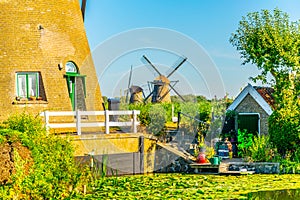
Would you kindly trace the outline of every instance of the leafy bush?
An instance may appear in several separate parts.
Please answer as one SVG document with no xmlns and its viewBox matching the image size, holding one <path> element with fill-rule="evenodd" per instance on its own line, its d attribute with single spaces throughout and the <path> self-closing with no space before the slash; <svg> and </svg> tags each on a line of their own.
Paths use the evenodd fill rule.
<svg viewBox="0 0 300 200">
<path fill-rule="evenodd" d="M 252 146 L 253 142 L 253 135 L 252 133 L 248 133 L 246 129 L 245 128 L 242 132 L 239 128 L 238 133 L 238 155 L 242 157 L 249 156 L 249 147 Z"/>
<path fill-rule="evenodd" d="M 180 103 L 161 103 L 161 104 L 163 107 L 165 111 L 166 115 L 166 121 L 168 122 L 172 122 L 172 105 L 174 108 L 174 117 L 177 117 L 178 116 L 178 112 L 180 112 Z"/>
<path fill-rule="evenodd" d="M 269 128 L 270 140 L 273 145 L 277 148 L 279 153 L 283 156 L 286 156 L 286 154 L 292 154 L 291 156 L 293 156 L 293 151 L 294 152 L 299 149 L 300 137 L 299 138 L 300 132 L 300 114 L 299 107 L 296 106 L 298 105 L 290 105 L 286 105 L 276 110 L 275 110 L 269 118 Z"/>
<path fill-rule="evenodd" d="M 251 161 L 258 162 L 266 162 L 273 161 L 275 157 L 277 154 L 276 149 L 273 149 L 269 141 L 269 136 L 267 136 L 261 135 L 263 136 L 254 137 L 252 145 L 248 147 L 250 148 L 248 149 L 249 153 L 249 156 Z"/>
<path fill-rule="evenodd" d="M 281 173 L 291 173 L 295 174 L 295 173 L 299 174 L 300 172 L 300 149 L 298 148 L 292 153 L 287 153 L 284 158 L 279 159 L 280 163 L 280 167 Z"/>
<path fill-rule="evenodd" d="M 162 137 L 165 135 L 165 131 L 164 129 L 166 120 L 166 116 L 165 109 L 159 104 L 153 104 L 151 108 L 149 114 L 149 115 L 151 122 L 148 126 L 147 128 L 148 132 L 149 132 L 155 135 L 156 136 Z"/>
<path fill-rule="evenodd" d="M 131 110 L 140 110 L 140 115 L 139 113 L 138 118 L 141 124 L 145 126 L 148 126 L 150 123 L 150 119 L 149 112 L 152 104 L 148 103 L 150 104 L 144 104 L 140 103 L 142 104 L 129 104 L 128 109 Z"/>
<path fill-rule="evenodd" d="M 13 130 L 17 130 L 21 132 L 22 133 L 30 133 L 31 135 L 36 133 L 39 134 L 43 133 L 45 132 L 42 123 L 41 119 L 39 117 L 31 115 L 25 112 L 21 112 L 23 113 L 14 114 L 9 117 L 3 124 L 2 127 Z"/>
<path fill-rule="evenodd" d="M 6 121 L 0 130 L 0 134 L 3 142 L 13 143 L 20 142 L 30 150 L 33 163 L 27 173 L 24 167 L 27 161 L 21 158 L 15 150 L 14 152 L 14 164 L 17 172 L 12 175 L 13 183 L 0 186 L 0 199 L 60 199 L 69 198 L 76 195 L 78 190 L 74 190 L 81 184 L 82 174 L 79 167 L 75 164 L 73 147 L 67 139 L 53 135 L 47 135 L 43 127 L 41 120 L 25 113 L 13 115 Z"/>
<path fill-rule="evenodd" d="M 300 163 L 286 159 L 282 159 L 280 162 L 280 172 L 284 174 L 299 174 L 300 172 Z"/>
</svg>

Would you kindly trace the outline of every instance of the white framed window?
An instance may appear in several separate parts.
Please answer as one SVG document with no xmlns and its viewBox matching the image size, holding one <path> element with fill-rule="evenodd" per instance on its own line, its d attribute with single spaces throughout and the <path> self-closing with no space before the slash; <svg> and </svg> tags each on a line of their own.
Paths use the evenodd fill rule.
<svg viewBox="0 0 300 200">
<path fill-rule="evenodd" d="M 23 98 L 38 97 L 39 95 L 39 73 L 37 72 L 17 72 L 16 75 L 16 96 L 19 97 Z"/>
<path fill-rule="evenodd" d="M 77 68 L 75 64 L 73 62 L 69 61 L 68 61 L 65 66 L 66 66 L 66 72 L 69 73 L 77 73 Z"/>
</svg>

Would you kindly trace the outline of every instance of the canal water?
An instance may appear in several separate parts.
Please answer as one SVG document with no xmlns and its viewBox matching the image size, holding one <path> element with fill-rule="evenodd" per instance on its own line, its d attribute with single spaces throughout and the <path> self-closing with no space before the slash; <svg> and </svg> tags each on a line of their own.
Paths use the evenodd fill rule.
<svg viewBox="0 0 300 200">
<path fill-rule="evenodd" d="M 262 191 L 250 193 L 248 195 L 248 199 L 255 200 L 296 200 L 300 199 L 300 189 L 286 189 L 288 190 L 284 190 L 266 191 Z"/>
</svg>

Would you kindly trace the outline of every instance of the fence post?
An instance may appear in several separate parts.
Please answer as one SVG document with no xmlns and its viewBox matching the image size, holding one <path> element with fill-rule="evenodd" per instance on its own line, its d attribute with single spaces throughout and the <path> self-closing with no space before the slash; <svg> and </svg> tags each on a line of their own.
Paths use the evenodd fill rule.
<svg viewBox="0 0 300 200">
<path fill-rule="evenodd" d="M 45 126 L 47 134 L 49 134 L 49 111 L 44 111 L 44 114 Z"/>
<path fill-rule="evenodd" d="M 105 111 L 105 133 L 108 134 L 109 134 L 109 110 L 105 110 L 104 113 Z"/>
<path fill-rule="evenodd" d="M 133 133 L 137 133 L 137 114 L 136 110 L 133 110 L 133 122 L 132 127 L 133 125 L 132 129 L 133 127 Z"/>
<path fill-rule="evenodd" d="M 81 135 L 81 119 L 80 110 L 77 109 L 76 112 L 76 123 L 77 135 Z"/>
</svg>

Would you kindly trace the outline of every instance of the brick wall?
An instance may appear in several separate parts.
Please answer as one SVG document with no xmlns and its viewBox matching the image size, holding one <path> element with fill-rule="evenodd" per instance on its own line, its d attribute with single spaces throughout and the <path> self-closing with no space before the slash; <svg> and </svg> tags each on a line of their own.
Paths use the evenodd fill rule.
<svg viewBox="0 0 300 200">
<path fill-rule="evenodd" d="M 241 113 L 259 113 L 260 115 L 260 133 L 263 134 L 268 134 L 268 118 L 269 116 L 260 106 L 253 98 L 252 96 L 248 94 L 244 99 L 237 107 L 235 110 L 236 112 Z"/>
<path fill-rule="evenodd" d="M 87 110 L 102 110 L 102 99 L 96 73 L 86 35 L 78 0 L 58 0 L 54 1 L 38 0 L 6 0 L 0 2 L 0 14 L 1 18 L 0 23 L 0 93 L 0 120 L 6 119 L 9 114 L 15 112 L 25 110 L 36 113 L 45 110 L 72 110 L 65 75 L 65 68 L 59 70 L 58 63 L 63 65 L 68 61 L 73 61 L 78 66 L 80 73 L 86 75 L 86 88 L 87 90 L 86 103 Z M 46 101 L 33 102 L 29 101 L 25 103 L 15 102 L 16 94 L 16 73 L 22 71 L 33 71 L 40 72 L 44 87 L 45 94 L 47 98 Z"/>
</svg>

